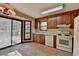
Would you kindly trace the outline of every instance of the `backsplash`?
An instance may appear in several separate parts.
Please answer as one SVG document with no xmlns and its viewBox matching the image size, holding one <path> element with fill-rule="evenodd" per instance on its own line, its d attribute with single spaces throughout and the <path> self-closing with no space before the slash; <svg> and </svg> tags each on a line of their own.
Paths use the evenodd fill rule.
<svg viewBox="0 0 79 59">
<path fill-rule="evenodd" d="M 38 30 L 37 29 L 35 33 L 37 34 L 41 34 L 50 35 L 56 35 L 58 30 L 60 29 L 49 29 L 46 31 L 42 31 Z M 73 29 L 68 29 L 70 30 L 72 35 L 73 35 Z"/>
</svg>

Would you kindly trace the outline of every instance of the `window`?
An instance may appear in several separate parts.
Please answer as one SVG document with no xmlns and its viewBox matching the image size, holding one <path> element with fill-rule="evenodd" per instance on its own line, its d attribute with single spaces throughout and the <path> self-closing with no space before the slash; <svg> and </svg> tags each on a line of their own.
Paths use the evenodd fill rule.
<svg viewBox="0 0 79 59">
<path fill-rule="evenodd" d="M 47 22 L 45 21 L 40 21 L 40 30 L 44 30 L 42 31 L 47 30 Z"/>
</svg>

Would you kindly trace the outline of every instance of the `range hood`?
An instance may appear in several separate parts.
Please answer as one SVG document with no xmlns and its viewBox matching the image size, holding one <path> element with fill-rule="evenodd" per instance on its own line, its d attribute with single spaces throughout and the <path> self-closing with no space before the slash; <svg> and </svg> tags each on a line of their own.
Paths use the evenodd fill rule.
<svg viewBox="0 0 79 59">
<path fill-rule="evenodd" d="M 69 28 L 71 24 L 65 25 L 67 24 L 61 24 L 56 26 L 59 28 Z"/>
</svg>

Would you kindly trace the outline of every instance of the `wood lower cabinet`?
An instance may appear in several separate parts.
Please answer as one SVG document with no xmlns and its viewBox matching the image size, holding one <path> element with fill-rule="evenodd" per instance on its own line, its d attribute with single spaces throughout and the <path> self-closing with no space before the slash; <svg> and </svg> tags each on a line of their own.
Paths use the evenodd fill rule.
<svg viewBox="0 0 79 59">
<path fill-rule="evenodd" d="M 33 42 L 37 42 L 37 39 L 36 34 L 33 34 Z"/>
<path fill-rule="evenodd" d="M 43 34 L 38 35 L 40 36 L 40 42 L 41 44 L 45 44 L 45 35 Z"/>
<path fill-rule="evenodd" d="M 38 43 L 46 45 L 45 44 L 45 35 L 43 34 L 33 34 L 33 41 Z"/>
</svg>

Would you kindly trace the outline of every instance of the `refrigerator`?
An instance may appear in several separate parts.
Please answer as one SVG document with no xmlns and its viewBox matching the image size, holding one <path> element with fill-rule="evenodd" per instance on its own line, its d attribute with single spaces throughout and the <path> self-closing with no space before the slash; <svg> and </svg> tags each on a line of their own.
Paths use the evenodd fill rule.
<svg viewBox="0 0 79 59">
<path fill-rule="evenodd" d="M 73 50 L 73 56 L 79 56 L 79 16 L 78 16 L 74 18 L 74 37 Z"/>
</svg>

